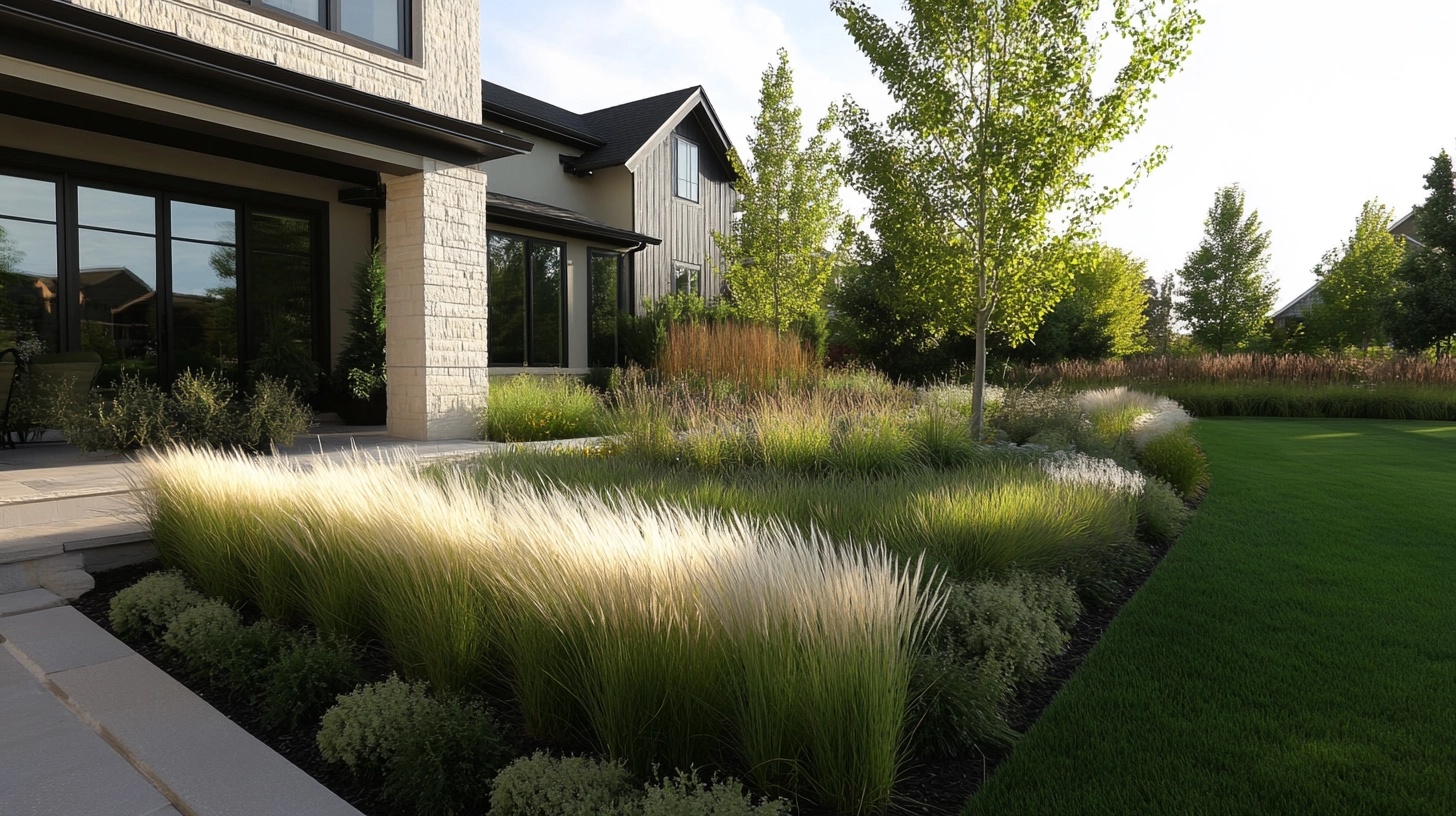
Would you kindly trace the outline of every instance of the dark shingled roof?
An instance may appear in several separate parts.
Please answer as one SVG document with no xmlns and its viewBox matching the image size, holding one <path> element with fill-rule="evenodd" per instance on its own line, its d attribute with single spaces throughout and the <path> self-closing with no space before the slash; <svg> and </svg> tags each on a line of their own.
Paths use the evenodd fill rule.
<svg viewBox="0 0 1456 816">
<path fill-rule="evenodd" d="M 488 81 L 482 80 L 483 109 L 487 117 L 519 126 L 528 131 L 555 137 L 579 147 L 588 148 L 601 146 L 606 141 L 595 136 L 582 116 L 564 109 Z"/>
<path fill-rule="evenodd" d="M 626 247 L 645 243 L 655 245 L 662 244 L 660 239 L 593 220 L 578 212 L 512 196 L 487 192 L 487 215 L 492 225 L 502 225 L 541 229 L 550 232 L 608 242 L 616 246 Z"/>
<path fill-rule="evenodd" d="M 700 85 L 598 110 L 582 115 L 591 131 L 602 139 L 605 144 L 584 154 L 573 166 L 579 170 L 589 170 L 622 164 L 632 157 L 688 99 L 701 90 Z"/>
<path fill-rule="evenodd" d="M 706 129 L 721 142 L 716 147 L 725 154 L 731 146 L 702 87 L 695 86 L 582 114 L 577 114 L 490 82 L 482 81 L 483 106 L 486 119 L 514 125 L 528 132 L 559 140 L 582 149 L 584 154 L 567 164 L 572 171 L 587 171 L 625 164 L 690 100 L 696 97 L 707 113 Z"/>
</svg>

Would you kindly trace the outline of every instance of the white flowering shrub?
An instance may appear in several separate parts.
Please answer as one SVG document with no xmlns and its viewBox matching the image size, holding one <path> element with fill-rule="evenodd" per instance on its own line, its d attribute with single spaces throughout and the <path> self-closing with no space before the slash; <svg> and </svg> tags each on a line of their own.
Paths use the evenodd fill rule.
<svg viewBox="0 0 1456 816">
<path fill-rule="evenodd" d="M 1135 497 L 1141 495 L 1147 479 L 1141 474 L 1125 469 L 1112 460 L 1092 457 L 1081 453 L 1066 451 L 1056 451 L 1038 461 L 1038 466 L 1053 480 L 1062 483 L 1095 486 L 1114 493 L 1123 493 Z"/>
</svg>

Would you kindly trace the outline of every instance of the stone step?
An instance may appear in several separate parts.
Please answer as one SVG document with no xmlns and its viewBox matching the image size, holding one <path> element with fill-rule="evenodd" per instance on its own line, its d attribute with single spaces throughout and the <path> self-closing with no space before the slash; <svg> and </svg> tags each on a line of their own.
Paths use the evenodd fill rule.
<svg viewBox="0 0 1456 816">
<path fill-rule="evenodd" d="M 149 528 L 138 521 L 102 516 L 27 525 L 0 531 L 0 593 L 44 588 L 67 600 L 75 600 L 95 585 L 90 574 L 148 560 L 156 556 Z"/>
<path fill-rule="evenodd" d="M 64 495 L 49 494 L 28 499 L 13 499 L 0 503 L 0 537 L 19 527 L 64 521 L 103 518 L 135 517 L 138 513 L 129 488 Z"/>
<path fill-rule="evenodd" d="M 6 716 L 7 688 L 18 689 L 14 709 L 40 711 L 42 688 L 113 751 L 109 758 L 71 724 L 63 732 L 55 726 L 61 707 L 51 706 L 45 723 L 7 719 L 0 738 L 0 780 L 7 778 L 12 767 L 3 749 L 37 748 L 27 737 L 47 735 L 56 743 L 49 764 L 32 755 L 13 767 L 35 768 L 51 786 L 70 781 L 78 797 L 66 810 L 44 809 L 35 813 L 142 814 L 179 812 L 215 816 L 281 814 L 357 816 L 358 811 L 71 607 L 58 607 L 0 618 L 0 717 Z M 32 785 L 0 784 L 0 813 L 30 813 L 21 797 L 33 792 Z M 94 754 L 86 764 L 57 769 L 82 747 Z M 127 790 L 94 787 L 102 783 L 131 783 Z M 113 805 L 124 792 L 130 804 L 124 810 Z M 154 789 L 151 793 L 136 784 L 137 775 Z M 25 672 L 40 683 L 28 684 Z M 128 764 L 136 774 L 121 773 Z"/>
</svg>

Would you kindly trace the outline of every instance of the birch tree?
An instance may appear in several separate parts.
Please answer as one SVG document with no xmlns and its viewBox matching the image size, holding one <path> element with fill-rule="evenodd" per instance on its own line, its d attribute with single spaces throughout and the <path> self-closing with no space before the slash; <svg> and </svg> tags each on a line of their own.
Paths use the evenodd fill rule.
<svg viewBox="0 0 1456 816">
<path fill-rule="evenodd" d="M 1087 160 L 1119 143 L 1142 125 L 1155 88 L 1180 69 L 1201 20 L 1192 0 L 905 0 L 908 22 L 888 24 L 861 2 L 834 0 L 832 6 L 898 107 L 881 123 L 847 97 L 838 110 L 849 148 L 846 179 L 869 200 L 871 227 L 912 283 L 903 294 L 923 306 L 935 331 L 973 333 L 976 338 L 972 425 L 978 437 L 983 431 L 987 335 L 995 331 L 1014 345 L 1032 335 L 1047 312 L 1070 287 L 1070 262 L 1095 234 L 1095 218 L 1126 197 L 1136 180 L 1162 162 L 1166 151 L 1159 147 L 1134 165 L 1126 180 L 1099 188 L 1084 167 Z M 1125 56 L 1115 71 L 1103 63 L 1104 53 L 1114 43 Z"/>
</svg>

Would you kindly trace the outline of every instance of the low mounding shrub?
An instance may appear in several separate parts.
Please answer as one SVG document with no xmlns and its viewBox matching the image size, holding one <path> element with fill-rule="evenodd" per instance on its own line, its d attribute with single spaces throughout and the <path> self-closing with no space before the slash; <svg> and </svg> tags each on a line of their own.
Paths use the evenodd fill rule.
<svg viewBox="0 0 1456 816">
<path fill-rule="evenodd" d="M 1146 473 L 1168 483 L 1186 499 L 1193 499 L 1206 489 L 1211 479 L 1206 456 L 1196 441 L 1186 433 L 1170 433 L 1149 441 L 1137 454 L 1139 464 Z"/>
<path fill-rule="evenodd" d="M 1004 394 L 998 410 L 987 419 L 989 426 L 1004 433 L 1010 441 L 1018 444 L 1026 442 L 1036 435 L 1050 431 L 1059 431 L 1074 440 L 1086 435 L 1084 414 L 1074 399 L 1057 390 L 1008 389 Z"/>
<path fill-rule="evenodd" d="M 177 617 L 187 610 L 203 603 L 205 598 L 190 587 L 182 573 L 174 571 L 152 573 L 117 593 L 110 603 L 109 620 L 112 628 L 121 639 L 136 641 L 160 637 Z"/>
<path fill-rule="evenodd" d="M 175 617 L 165 631 L 162 641 L 180 660 L 187 671 L 193 676 L 209 684 L 226 687 L 233 654 L 244 627 L 239 613 L 229 605 L 216 599 L 208 599 Z"/>
<path fill-rule="evenodd" d="M 257 378 L 253 385 L 252 393 L 246 398 L 246 411 L 242 417 L 246 430 L 242 443 L 250 450 L 265 450 L 272 445 L 288 446 L 313 423 L 312 413 L 298 397 L 296 391 L 284 380 L 264 375 Z"/>
<path fill-rule="evenodd" d="M 736 779 L 714 777 L 706 784 L 695 774 L 684 771 L 638 790 L 623 765 L 582 757 L 555 758 L 540 751 L 530 757 L 519 759 L 500 772 L 495 779 L 491 800 L 491 816 L 785 816 L 791 811 L 786 801 L 768 800 L 756 804 Z"/>
<path fill-rule="evenodd" d="M 593 436 L 601 433 L 604 421 L 603 408 L 598 397 L 578 379 L 563 376 L 541 377 L 530 374 L 522 374 L 491 384 L 483 424 L 484 435 L 488 440 L 502 442 L 524 442 Z"/>
<path fill-rule="evenodd" d="M 623 765 L 582 757 L 556 758 L 541 751 L 518 760 L 505 767 L 496 777 L 490 799 L 492 816 L 630 816 L 636 795 L 631 777 Z"/>
<path fill-rule="evenodd" d="M 1139 499 L 1139 531 L 1148 540 L 1162 544 L 1170 544 L 1177 540 L 1193 514 L 1173 487 L 1160 479 L 1149 479 Z"/>
<path fill-rule="evenodd" d="M 932 636 L 931 647 L 942 652 L 961 655 L 993 667 L 1004 679 L 1007 688 L 1014 688 L 1038 681 L 1044 676 L 1052 658 L 1061 653 L 1069 641 L 1069 632 L 1083 612 L 1075 591 L 1064 577 L 1011 572 L 997 577 L 973 583 L 953 585 L 948 595 L 944 618 Z"/>
<path fill-rule="evenodd" d="M 419 813 L 453 813 L 483 805 L 490 792 L 491 779 L 509 757 L 495 720 L 481 705 L 455 697 L 431 695 L 424 684 L 403 682 L 393 674 L 384 681 L 363 686 L 337 698 L 337 703 L 325 713 L 316 739 L 321 753 L 328 761 L 341 763 L 360 776 L 384 776 L 386 792 L 401 804 Z"/>
<path fill-rule="evenodd" d="M 789 805 L 781 800 L 766 800 L 756 805 L 740 783 L 736 779 L 713 777 L 706 785 L 694 774 L 683 772 L 675 777 L 666 777 L 657 785 L 648 785 L 638 811 L 644 816 L 783 816 L 789 812 Z"/>
<path fill-rule="evenodd" d="M 299 639 L 281 653 L 276 661 L 266 670 L 266 681 L 258 694 L 264 727 L 282 730 L 293 730 L 306 723 L 316 723 L 339 696 L 353 689 L 365 679 L 357 658 L 357 648 L 345 641 L 331 638 L 312 637 Z"/>
<path fill-rule="evenodd" d="M 61 413 L 61 429 L 69 443 L 84 451 L 109 450 L 126 450 L 163 445 L 172 439 L 172 420 L 169 415 L 166 395 L 155 385 L 130 374 L 123 374 L 117 384 L 114 398 L 108 399 L 93 391 L 89 403 Z"/>
</svg>

